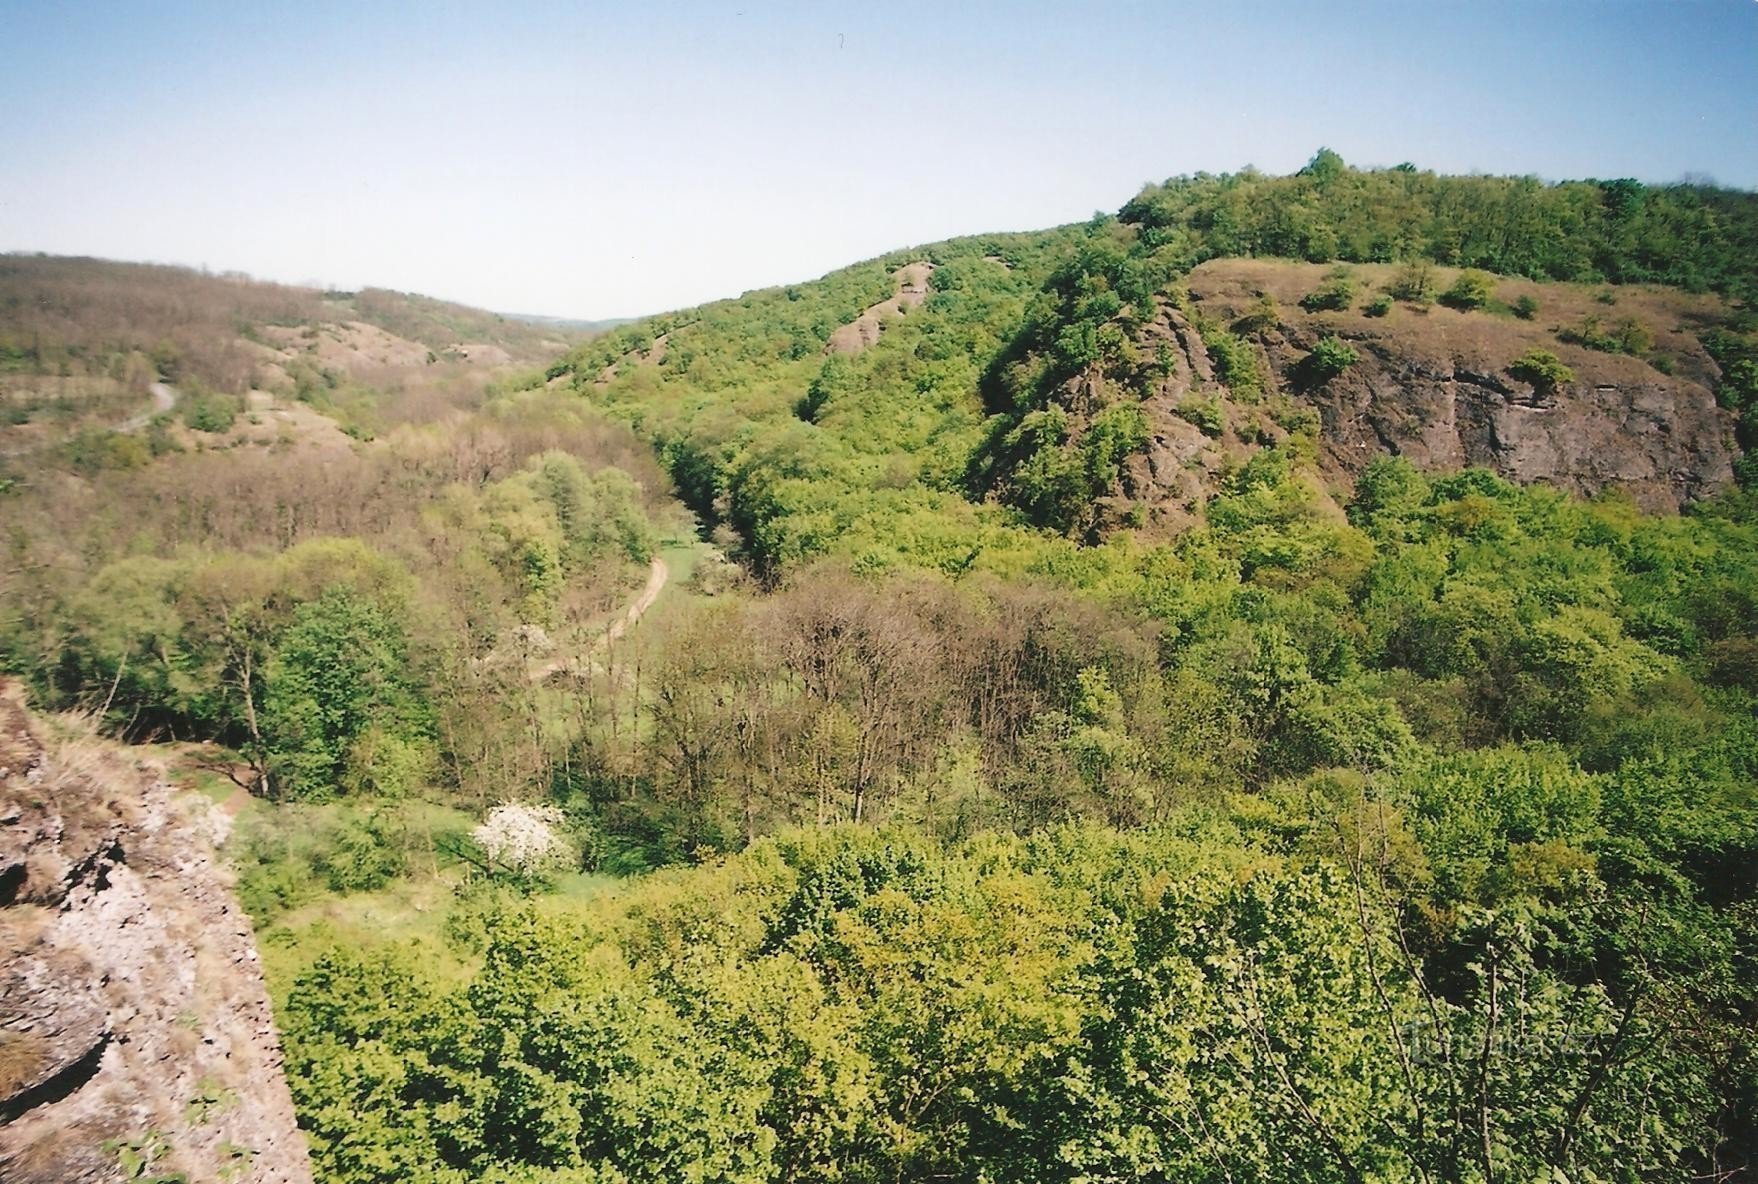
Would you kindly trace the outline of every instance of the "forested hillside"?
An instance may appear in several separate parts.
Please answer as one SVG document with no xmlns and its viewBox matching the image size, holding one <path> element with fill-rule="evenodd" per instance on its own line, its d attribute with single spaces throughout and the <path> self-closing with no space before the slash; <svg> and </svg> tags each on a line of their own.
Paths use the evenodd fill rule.
<svg viewBox="0 0 1758 1184">
<path fill-rule="evenodd" d="M 177 743 L 178 766 L 240 814 L 231 849 L 285 1030 L 292 1092 L 324 1181 L 1671 1180 L 1739 1178 L 1758 1148 L 1758 546 L 1753 194 L 1710 189 L 1352 170 L 1324 151 L 1299 175 L 1176 178 L 1083 225 L 919 246 L 806 282 L 627 324 L 524 371 L 483 373 L 438 412 L 357 380 L 335 413 L 355 429 L 322 455 L 261 441 L 144 450 L 128 465 L 33 453 L 7 488 L 9 557 L 0 657 L 45 706 L 84 708 L 125 739 Z"/>
</svg>

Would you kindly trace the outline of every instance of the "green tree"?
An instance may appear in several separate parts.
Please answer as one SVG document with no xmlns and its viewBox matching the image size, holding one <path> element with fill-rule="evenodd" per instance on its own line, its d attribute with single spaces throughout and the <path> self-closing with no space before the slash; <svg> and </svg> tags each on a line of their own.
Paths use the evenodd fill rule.
<svg viewBox="0 0 1758 1184">
<path fill-rule="evenodd" d="M 345 585 L 331 585 L 314 601 L 300 605 L 277 641 L 268 674 L 264 713 L 271 758 L 284 788 L 294 796 L 323 799 L 349 788 L 374 784 L 407 788 L 411 763 L 421 760 L 408 753 L 427 744 L 427 712 L 417 693 L 409 668 L 408 643 L 403 630 L 383 608 Z M 388 759 L 396 771 L 387 783 L 380 780 L 379 763 Z"/>
</svg>

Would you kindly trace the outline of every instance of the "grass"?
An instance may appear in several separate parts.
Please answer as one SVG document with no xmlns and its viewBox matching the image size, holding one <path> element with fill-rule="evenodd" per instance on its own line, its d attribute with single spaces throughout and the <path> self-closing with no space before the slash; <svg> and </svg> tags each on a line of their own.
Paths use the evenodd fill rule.
<svg viewBox="0 0 1758 1184">
<path fill-rule="evenodd" d="M 474 967 L 474 959 L 463 957 L 446 938 L 446 919 L 454 904 L 462 875 L 454 868 L 435 871 L 415 868 L 379 890 L 347 894 L 324 892 L 317 899 L 285 913 L 258 932 L 263 967 L 273 999 L 280 1005 L 300 974 L 327 951 L 338 948 L 367 949 L 387 944 L 416 947 L 427 965 L 441 978 L 463 980 Z"/>
</svg>

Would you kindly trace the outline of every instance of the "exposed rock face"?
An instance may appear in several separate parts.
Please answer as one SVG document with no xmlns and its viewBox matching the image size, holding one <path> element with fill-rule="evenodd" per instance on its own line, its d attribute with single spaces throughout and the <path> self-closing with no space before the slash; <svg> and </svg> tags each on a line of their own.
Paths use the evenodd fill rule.
<svg viewBox="0 0 1758 1184">
<path fill-rule="evenodd" d="M 11 689 L 0 689 L 0 1013 L 0 1180 L 25 1184 L 123 1180 L 125 1153 L 150 1176 L 181 1172 L 192 1182 L 222 1180 L 239 1184 L 308 1184 L 311 1174 L 281 1069 L 281 1055 L 248 921 L 238 909 L 209 851 L 207 807 L 181 809 L 160 776 L 90 737 L 46 745 Z"/>
<path fill-rule="evenodd" d="M 1717 370 L 1689 327 L 1709 313 L 1705 299 L 1667 291 L 1622 290 L 1615 307 L 1600 304 L 1580 287 L 1502 280 L 1497 287 L 1507 300 L 1527 293 L 1540 302 L 1541 314 L 1531 322 L 1436 306 L 1423 311 L 1397 304 L 1386 317 L 1368 318 L 1358 307 L 1340 312 L 1303 313 L 1298 300 L 1321 285 L 1326 267 L 1234 259 L 1205 265 L 1191 274 L 1190 293 L 1204 315 L 1224 324 L 1245 313 L 1262 293 L 1272 295 L 1280 309 L 1278 324 L 1256 335 L 1272 370 L 1295 397 L 1319 413 L 1321 460 L 1336 476 L 1351 477 L 1376 455 L 1400 454 L 1428 472 L 1482 466 L 1518 483 L 1544 481 L 1581 496 L 1619 488 L 1649 510 L 1670 510 L 1729 485 L 1733 478 L 1732 419 L 1714 403 Z M 1656 353 L 1674 369 L 1670 376 L 1637 357 L 1599 352 L 1558 340 L 1556 331 L 1591 316 L 1636 319 L 1654 336 Z M 1355 348 L 1360 361 L 1322 386 L 1303 390 L 1297 378 L 1301 361 L 1324 335 L 1336 335 Z M 1575 371 L 1575 381 L 1545 392 L 1510 375 L 1508 367 L 1527 349 L 1550 350 Z M 1390 269 L 1353 268 L 1364 288 L 1372 286 Z"/>
<path fill-rule="evenodd" d="M 1627 289 L 1598 293 L 1582 286 L 1497 279 L 1497 298 L 1508 302 L 1530 295 L 1543 311 L 1531 321 L 1487 312 L 1396 304 L 1383 316 L 1369 317 L 1363 306 L 1391 278 L 1392 267 L 1361 265 L 1349 269 L 1359 290 L 1348 310 L 1308 312 L 1299 301 L 1325 284 L 1329 267 L 1272 260 L 1223 260 L 1201 265 L 1188 276 L 1188 304 L 1162 299 L 1154 319 L 1133 329 L 1133 361 L 1118 375 L 1089 369 L 1054 392 L 1077 437 L 1102 408 L 1121 399 L 1137 401 L 1149 431 L 1146 445 L 1122 462 L 1118 481 L 1073 524 L 1073 532 L 1094 539 L 1125 523 L 1165 536 L 1196 522 L 1203 503 L 1218 491 L 1224 474 L 1260 449 L 1316 427 L 1319 465 L 1328 484 L 1346 489 L 1375 457 L 1397 454 L 1428 473 L 1482 466 L 1516 483 L 1544 482 L 1582 497 L 1618 489 L 1649 511 L 1672 511 L 1733 483 L 1733 417 L 1714 402 L 1719 370 L 1696 336 L 1722 314 L 1717 300 L 1663 289 Z M 1244 398 L 1224 384 L 1198 324 L 1238 332 L 1249 346 L 1264 384 L 1262 397 Z M 1587 349 L 1558 335 L 1588 319 L 1637 322 L 1654 340 L 1651 360 Z M 1515 361 L 1530 349 L 1554 353 L 1576 376 L 1553 390 L 1539 389 L 1510 372 Z M 1327 381 L 1310 381 L 1304 363 L 1315 344 L 1332 335 L 1353 347 L 1358 361 Z"/>
<path fill-rule="evenodd" d="M 920 305 L 928 296 L 928 280 L 934 265 L 926 262 L 912 262 L 897 269 L 893 274 L 897 287 L 895 295 L 864 310 L 855 320 L 840 326 L 831 335 L 823 351 L 828 354 L 851 354 L 860 353 L 878 342 L 886 321 L 906 314 L 908 309 Z"/>
</svg>

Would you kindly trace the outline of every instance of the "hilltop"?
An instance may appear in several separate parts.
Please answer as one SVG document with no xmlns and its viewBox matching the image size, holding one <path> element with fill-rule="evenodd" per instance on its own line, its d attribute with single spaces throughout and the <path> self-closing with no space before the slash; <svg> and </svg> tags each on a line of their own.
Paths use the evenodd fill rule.
<svg viewBox="0 0 1758 1184">
<path fill-rule="evenodd" d="M 1113 216 L 1039 233 L 984 236 L 905 249 L 822 278 L 629 324 L 580 347 L 548 371 L 549 385 L 570 387 L 655 443 L 685 499 L 761 570 L 827 553 L 940 568 L 1013 567 L 1030 545 L 1010 527 L 1040 527 L 1093 543 L 1123 532 L 1165 538 L 1197 522 L 1230 475 L 1263 449 L 1282 451 L 1339 499 L 1371 458 L 1396 454 L 1435 474 L 1478 465 L 1522 483 L 1543 482 L 1582 496 L 1619 492 L 1652 509 L 1673 509 L 1732 487 L 1746 429 L 1737 418 L 1755 396 L 1749 369 L 1758 197 L 1690 186 L 1440 177 L 1408 167 L 1360 172 L 1323 151 L 1299 176 L 1199 175 L 1148 187 Z"/>
</svg>

